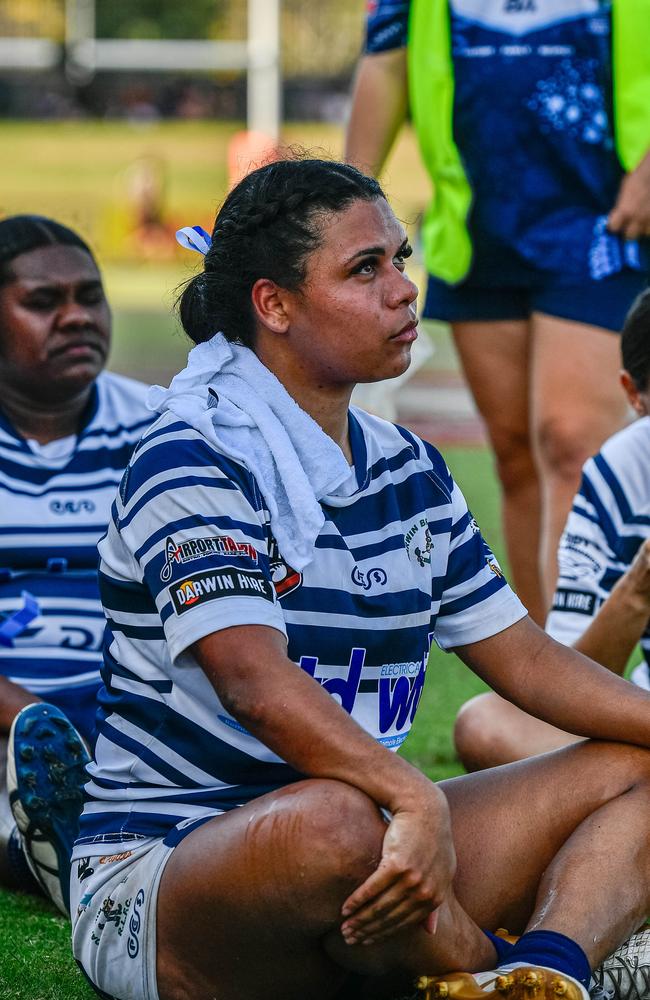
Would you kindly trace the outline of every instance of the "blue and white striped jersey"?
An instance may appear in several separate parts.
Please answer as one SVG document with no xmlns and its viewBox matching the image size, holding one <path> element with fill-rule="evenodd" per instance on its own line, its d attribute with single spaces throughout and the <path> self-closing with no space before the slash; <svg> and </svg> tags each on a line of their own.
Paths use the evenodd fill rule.
<svg viewBox="0 0 650 1000">
<path fill-rule="evenodd" d="M 82 432 L 62 450 L 57 442 L 40 447 L 23 440 L 0 412 L 0 673 L 45 699 L 59 705 L 87 738 L 93 733 L 105 621 L 97 585 L 97 543 L 106 528 L 117 487 L 136 442 L 155 416 L 145 407 L 146 385 L 106 372 L 96 380 Z"/>
<path fill-rule="evenodd" d="M 326 521 L 316 541 L 315 559 L 298 574 L 279 555 L 258 485 L 246 468 L 221 455 L 203 436 L 169 413 L 162 416 L 140 442 L 122 482 L 107 535 L 100 544 L 100 588 L 108 622 L 96 749 L 76 854 L 88 854 L 89 845 L 136 835 L 164 835 L 176 824 L 230 808 L 301 777 L 229 715 L 188 648 L 200 637 L 237 624 L 266 625 L 287 635 L 289 657 L 340 702 L 353 718 L 387 747 L 395 750 L 407 736 L 422 692 L 429 649 L 433 639 L 445 650 L 501 632 L 526 613 L 504 580 L 440 454 L 408 432 L 356 409 L 350 410 L 350 432 L 358 490 L 353 496 L 331 495 L 321 501 Z"/>
<path fill-rule="evenodd" d="M 643 417 L 610 438 L 598 454 L 584 464 L 582 480 L 561 539 L 558 556 L 559 574 L 553 604 L 545 629 L 555 638 L 570 646 L 581 636 L 616 583 L 629 567 L 641 543 L 650 536 L 650 417 Z M 640 641 L 645 659 L 646 677 L 650 677 L 650 628 L 646 630 Z"/>
</svg>

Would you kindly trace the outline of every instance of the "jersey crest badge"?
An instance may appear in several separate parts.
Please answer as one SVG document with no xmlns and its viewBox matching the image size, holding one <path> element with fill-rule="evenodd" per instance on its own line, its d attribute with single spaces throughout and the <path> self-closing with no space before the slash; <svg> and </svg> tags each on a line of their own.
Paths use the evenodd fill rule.
<svg viewBox="0 0 650 1000">
<path fill-rule="evenodd" d="M 407 555 L 411 560 L 415 559 L 419 566 L 423 568 L 431 563 L 431 551 L 434 546 L 432 537 L 429 529 L 427 520 L 421 517 L 420 520 L 411 526 L 404 536 L 405 546 Z"/>
<path fill-rule="evenodd" d="M 272 582 L 278 599 L 281 599 L 294 591 L 301 586 L 303 578 L 301 573 L 295 570 L 286 562 L 281 555 L 275 538 L 272 538 L 269 549 L 270 571 Z"/>
</svg>

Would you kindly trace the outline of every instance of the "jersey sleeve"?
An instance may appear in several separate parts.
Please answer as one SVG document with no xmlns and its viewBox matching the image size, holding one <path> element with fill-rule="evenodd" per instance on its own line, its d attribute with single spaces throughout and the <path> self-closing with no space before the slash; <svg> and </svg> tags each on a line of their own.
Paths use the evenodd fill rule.
<svg viewBox="0 0 650 1000">
<path fill-rule="evenodd" d="M 554 638 L 567 645 L 572 645 L 580 638 L 615 584 L 628 567 L 618 554 L 617 532 L 611 511 L 607 507 L 596 482 L 602 477 L 596 459 L 590 459 L 585 465 L 579 490 L 575 497 L 558 549 L 558 579 L 551 609 L 546 622 L 546 631 Z M 599 456 L 601 466 L 604 460 Z"/>
<path fill-rule="evenodd" d="M 365 53 L 374 54 L 404 47 L 406 46 L 410 0 L 368 0 L 367 5 L 365 47 Z"/>
<path fill-rule="evenodd" d="M 451 495 L 452 525 L 447 570 L 435 632 L 436 641 L 441 648 L 448 649 L 468 644 L 495 635 L 525 617 L 527 611 L 507 583 L 495 557 L 482 535 L 478 525 L 472 515 L 458 486 L 453 482 Z"/>
<path fill-rule="evenodd" d="M 151 447 L 153 453 L 147 463 L 145 455 L 135 464 L 133 481 L 127 484 L 128 497 L 118 515 L 119 533 L 157 607 L 173 661 L 196 640 L 224 628 L 243 625 L 266 625 L 286 633 L 282 612 L 271 580 L 265 512 L 253 479 L 239 466 L 230 476 L 227 462 L 216 463 L 217 454 L 200 442 L 186 442 L 167 449 L 173 456 L 173 467 L 167 469 L 163 443 L 155 442 Z M 141 465 L 145 466 L 146 476 L 142 475 Z M 160 467 L 154 475 L 153 465 Z"/>
</svg>

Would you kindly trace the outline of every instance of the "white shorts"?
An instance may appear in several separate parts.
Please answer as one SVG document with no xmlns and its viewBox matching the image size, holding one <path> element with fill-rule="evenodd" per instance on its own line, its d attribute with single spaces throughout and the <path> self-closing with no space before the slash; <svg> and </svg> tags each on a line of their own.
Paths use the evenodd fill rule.
<svg viewBox="0 0 650 1000">
<path fill-rule="evenodd" d="M 158 838 L 136 838 L 103 848 L 114 853 L 77 857 L 72 863 L 70 898 L 73 954 L 97 990 L 115 1000 L 158 1000 L 156 976 L 156 904 L 161 875 L 173 849 Z"/>
</svg>

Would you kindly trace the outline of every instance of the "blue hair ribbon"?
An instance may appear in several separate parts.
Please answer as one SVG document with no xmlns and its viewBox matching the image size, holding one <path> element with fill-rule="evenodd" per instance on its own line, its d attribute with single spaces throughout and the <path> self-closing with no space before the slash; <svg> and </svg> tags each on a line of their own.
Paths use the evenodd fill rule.
<svg viewBox="0 0 650 1000">
<path fill-rule="evenodd" d="M 212 240 L 210 234 L 200 226 L 188 226 L 180 229 L 175 233 L 177 243 L 186 249 L 190 249 L 203 255 L 207 253 L 210 248 Z"/>
</svg>

